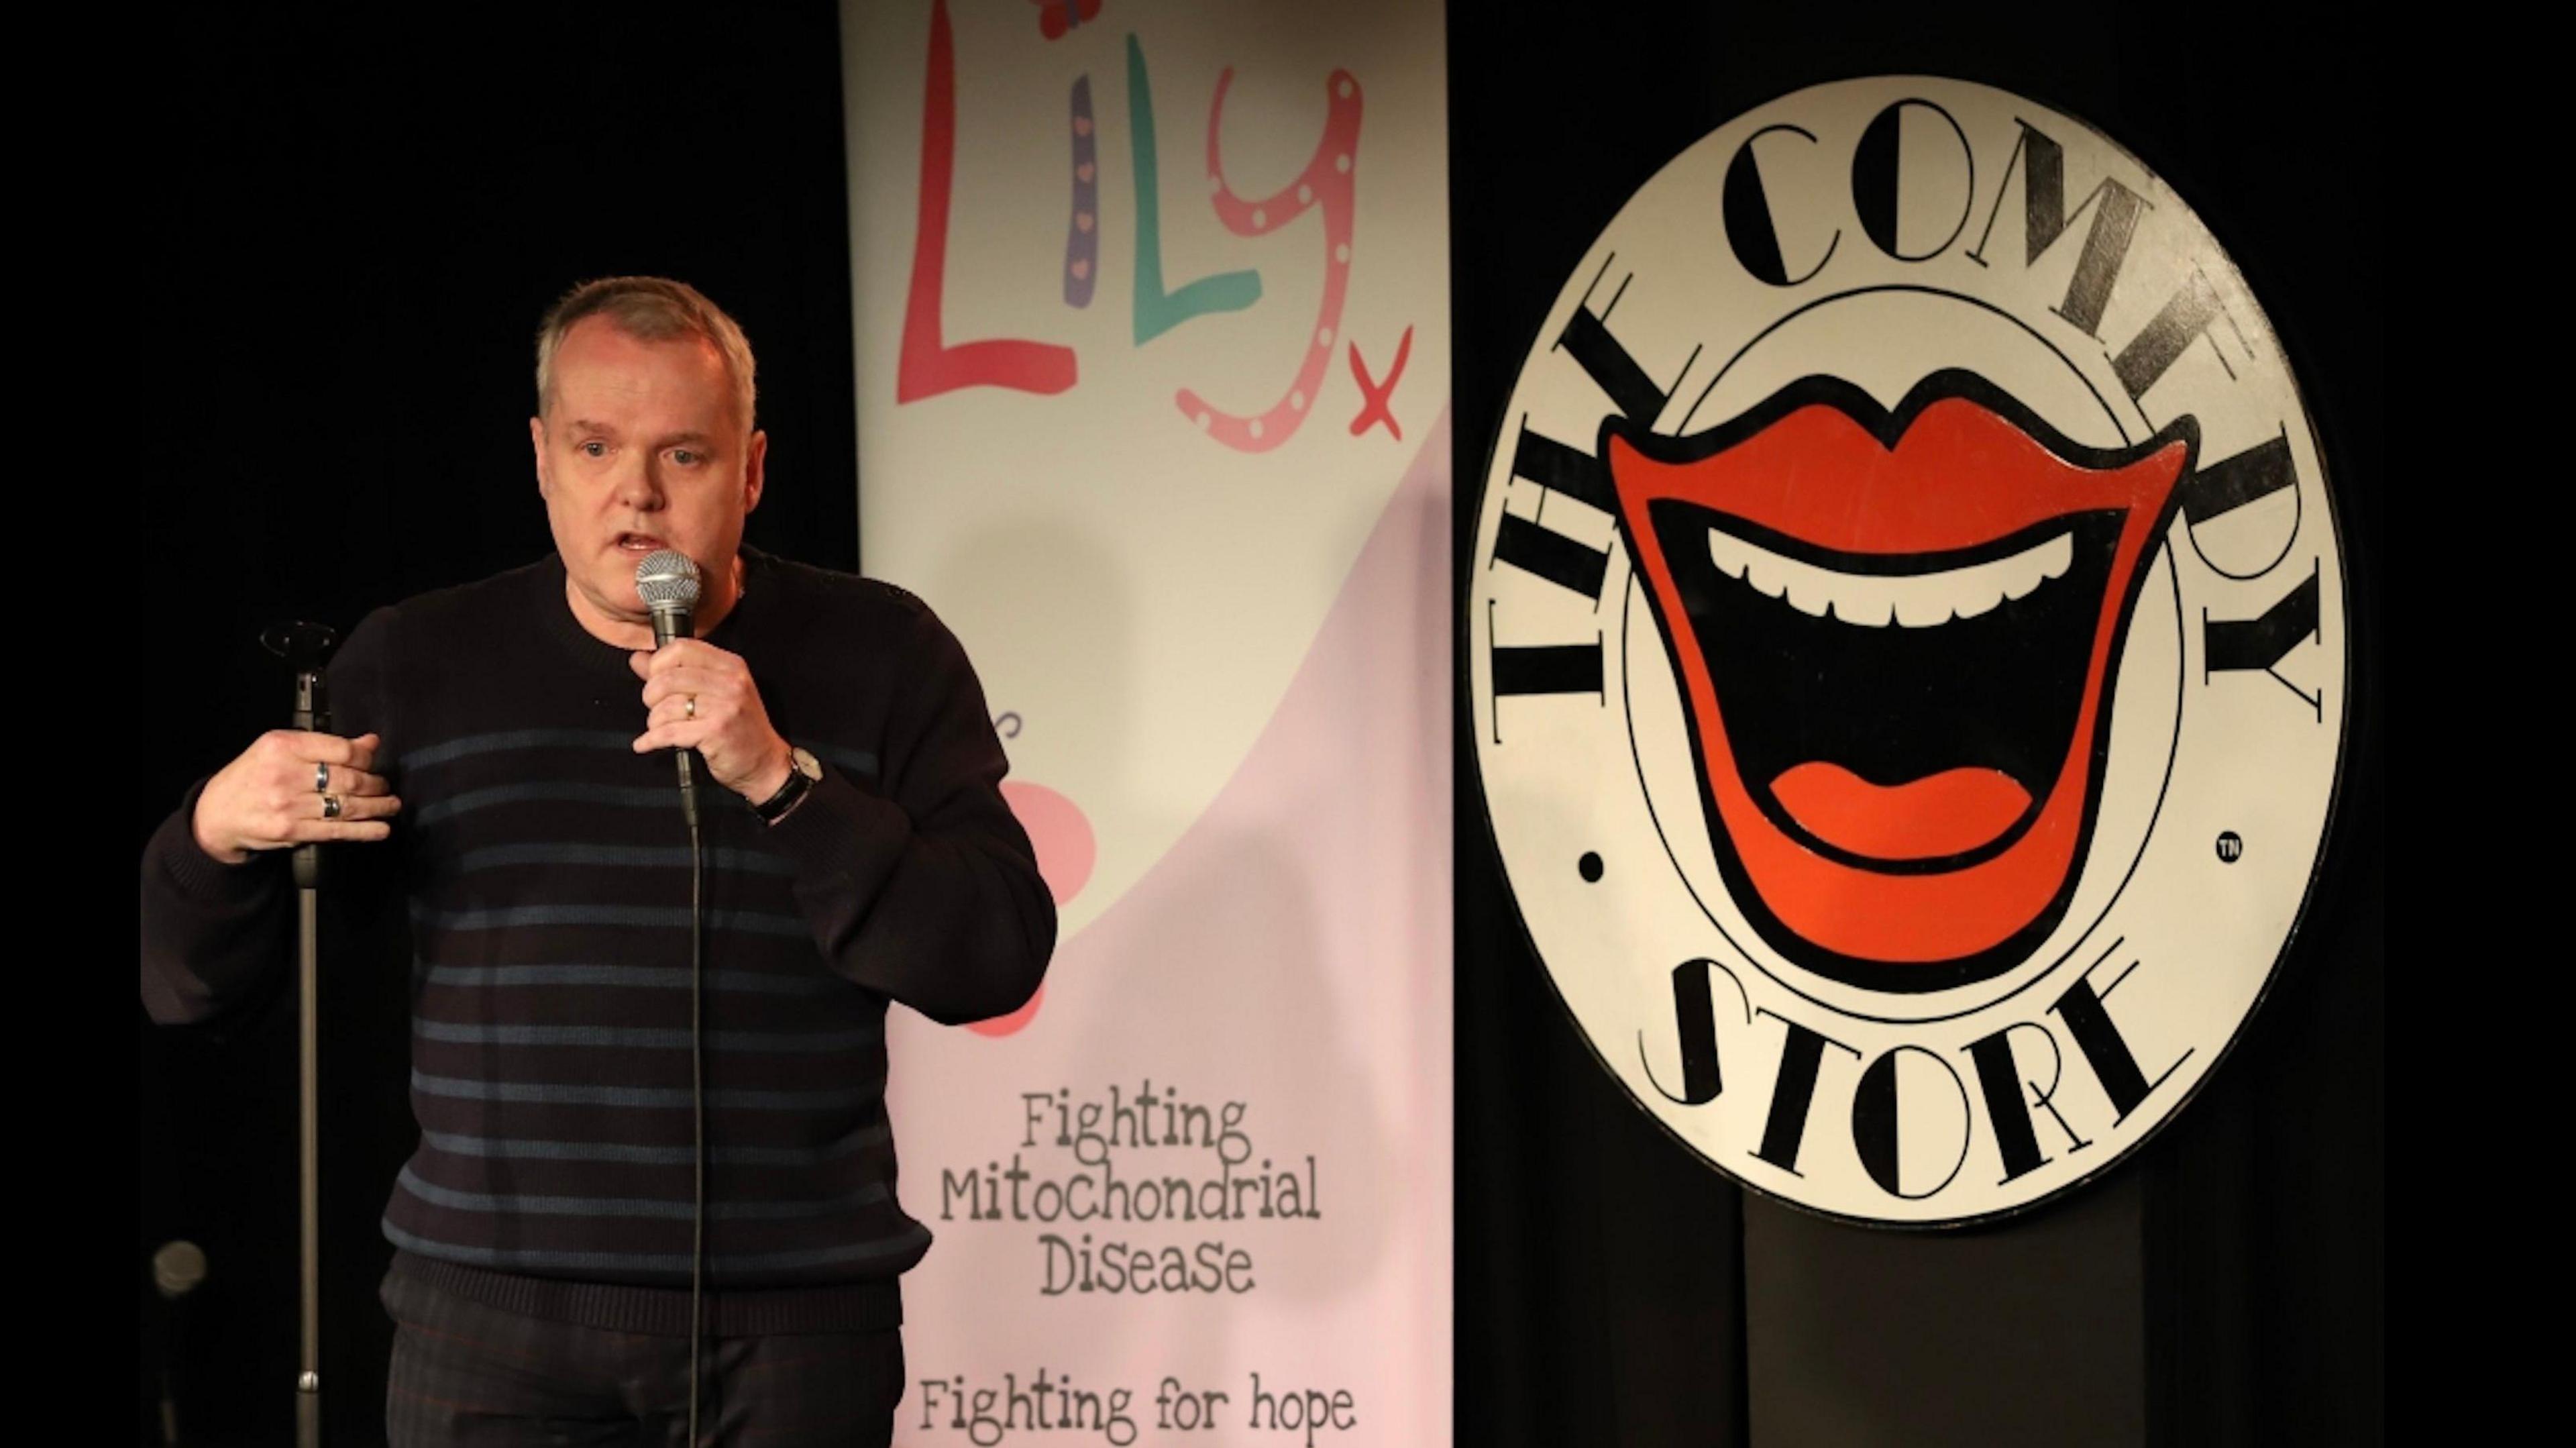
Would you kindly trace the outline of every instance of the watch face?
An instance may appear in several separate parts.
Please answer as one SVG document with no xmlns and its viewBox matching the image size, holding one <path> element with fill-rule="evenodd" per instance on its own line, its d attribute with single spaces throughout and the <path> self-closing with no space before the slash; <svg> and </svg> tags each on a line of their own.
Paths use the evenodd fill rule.
<svg viewBox="0 0 2576 1448">
<path fill-rule="evenodd" d="M 2089 125 L 2008 93 L 1944 79 L 1880 76 L 1805 89 L 1727 124 L 1671 161 L 1613 219 L 1567 282 L 1523 366 L 1487 468 L 1464 607 L 1480 786 L 1519 913 L 1572 1020 L 1638 1103 L 1711 1165 L 1762 1191 L 1830 1215 L 1881 1224 L 1953 1224 L 2023 1209 L 2101 1172 L 2172 1115 L 2218 1062 L 2268 985 L 2308 893 L 2332 804 L 2345 724 L 2344 581 L 2322 455 L 2282 350 L 2244 281 L 2181 197 Z"/>
<path fill-rule="evenodd" d="M 792 748 L 791 759 L 793 769 L 810 780 L 820 780 L 822 772 L 820 762 L 813 754 L 801 747 Z"/>
</svg>

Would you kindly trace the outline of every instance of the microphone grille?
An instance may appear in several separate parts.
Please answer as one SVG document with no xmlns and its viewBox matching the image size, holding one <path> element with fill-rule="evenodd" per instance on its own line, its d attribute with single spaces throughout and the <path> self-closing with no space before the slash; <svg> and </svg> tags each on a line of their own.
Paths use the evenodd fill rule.
<svg viewBox="0 0 2576 1448">
<path fill-rule="evenodd" d="M 645 557 L 636 568 L 636 584 L 639 595 L 648 608 L 676 607 L 693 609 L 701 595 L 701 572 L 695 561 L 685 554 L 673 549 L 661 549 Z"/>
</svg>

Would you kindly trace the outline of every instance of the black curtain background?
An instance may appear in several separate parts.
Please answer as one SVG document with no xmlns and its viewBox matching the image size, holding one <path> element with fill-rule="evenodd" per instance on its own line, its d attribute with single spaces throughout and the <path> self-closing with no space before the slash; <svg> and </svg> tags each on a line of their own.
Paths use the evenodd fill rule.
<svg viewBox="0 0 2576 1448">
<path fill-rule="evenodd" d="M 428 7 L 403 27 L 346 10 L 187 6 L 132 23 L 172 29 L 163 127 L 142 149 L 158 161 L 142 311 L 154 378 L 149 465 L 123 471 L 142 480 L 141 616 L 172 621 L 147 671 L 135 849 L 197 779 L 287 717 L 288 679 L 255 640 L 265 622 L 297 615 L 348 629 L 372 606 L 525 563 L 551 549 L 527 439 L 536 319 L 558 294 L 590 276 L 647 271 L 689 279 L 741 320 L 757 350 L 770 486 L 748 529 L 752 544 L 829 567 L 856 567 L 856 453 L 838 28 L 830 4 L 719 7 Z M 185 1236 L 207 1249 L 211 1275 L 186 1306 L 182 1421 L 192 1443 L 291 1443 L 296 1324 L 295 1030 L 291 992 L 229 1032 L 161 1031 L 134 1010 L 141 1072 L 140 1220 L 133 1268 L 141 1304 L 143 1441 L 155 1443 L 161 1323 L 147 1258 L 162 1241 Z M 325 942 L 325 1400 L 332 1443 L 380 1443 L 390 1326 L 374 1295 L 390 1252 L 376 1228 L 394 1173 L 417 1140 L 404 1092 L 408 1044 L 400 926 L 334 918 Z"/>
<path fill-rule="evenodd" d="M 549 546 L 525 442 L 534 319 L 556 294 L 588 276 L 646 270 L 689 278 L 741 318 L 759 350 L 772 482 L 751 541 L 828 567 L 856 566 L 856 482 L 838 30 L 828 3 L 706 11 L 544 7 L 435 13 L 414 26 L 200 8 L 153 19 L 171 45 L 151 197 L 142 324 L 162 385 L 144 421 L 142 615 L 182 619 L 148 669 L 135 847 L 187 787 L 285 715 L 286 677 L 254 641 L 262 624 L 297 615 L 348 628 L 370 606 L 528 561 Z M 2315 31 L 2240 14 L 1946 7 L 1913 11 L 1641 5 L 1452 7 L 1449 20 L 1458 555 L 1463 567 L 1488 443 L 1521 358 L 1558 287 L 1609 215 L 1674 153 L 1746 107 L 1815 81 L 1894 70 L 1950 74 L 2015 89 L 2099 124 L 2177 187 L 2242 267 L 2284 338 L 2324 439 L 2352 582 L 2355 694 L 2344 786 L 2325 871 L 2293 954 L 2239 1047 L 2189 1109 L 2124 1168 L 2145 1189 L 2149 1438 L 2162 1443 L 2377 1440 L 2384 1336 L 2383 845 L 2377 604 L 2383 355 L 2376 168 L 2389 126 L 2362 26 Z M 1463 697 L 1458 702 L 1457 1439 L 1477 1443 L 1739 1443 L 1747 1437 L 1740 1194 L 1661 1135 L 1587 1055 L 1525 945 L 1476 803 Z M 139 1014 L 139 1411 L 150 1443 L 165 1327 L 147 1257 L 175 1236 L 203 1244 L 212 1264 L 175 1358 L 191 1442 L 289 1442 L 294 1339 L 294 1026 L 285 998 L 224 1032 L 159 1030 Z M 402 1091 L 407 1045 L 398 927 L 335 917 L 326 945 L 326 1394 L 336 1443 L 377 1441 L 389 1328 L 373 1297 L 387 1254 L 375 1221 L 414 1132 Z"/>
</svg>

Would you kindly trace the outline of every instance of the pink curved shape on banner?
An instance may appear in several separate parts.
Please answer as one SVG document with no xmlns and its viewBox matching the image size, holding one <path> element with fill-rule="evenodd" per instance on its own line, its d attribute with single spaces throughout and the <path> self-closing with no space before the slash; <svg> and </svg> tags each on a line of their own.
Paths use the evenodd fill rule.
<svg viewBox="0 0 2576 1448">
<path fill-rule="evenodd" d="M 1230 67 L 1220 74 L 1212 103 L 1207 142 L 1207 169 L 1217 217 L 1234 234 L 1253 238 L 1277 230 L 1319 203 L 1324 215 L 1325 288 L 1301 366 L 1286 395 L 1262 415 L 1239 415 L 1219 410 L 1193 389 L 1181 388 L 1175 401 L 1185 416 L 1220 443 L 1251 454 L 1278 447 L 1294 434 L 1314 405 L 1334 347 L 1347 295 L 1354 228 L 1354 184 L 1363 99 L 1355 77 L 1338 69 L 1327 78 L 1328 114 L 1324 132 L 1304 171 L 1286 187 L 1265 199 L 1247 200 L 1236 195 L 1224 178 L 1219 133 L 1225 99 L 1234 73 Z"/>
<path fill-rule="evenodd" d="M 1024 781 L 1005 781 L 999 789 L 1029 836 L 1039 868 L 1059 909 L 1074 899 L 1089 880 L 1097 860 L 1096 838 L 1086 815 L 1070 798 L 1048 787 Z M 1014 1034 L 1036 1016 L 1044 996 L 1044 986 L 1026 1004 L 1009 1014 L 967 1024 L 967 1030 L 989 1038 Z"/>
<path fill-rule="evenodd" d="M 1046 786 L 1012 779 L 999 786 L 1006 801 L 1030 838 L 1040 872 L 1059 908 L 1071 901 L 1088 882 L 1096 862 L 1096 840 L 1087 816 L 1070 798 Z"/>
<path fill-rule="evenodd" d="M 1160 1380 L 1244 1386 L 1247 1366 L 1280 1392 L 1309 1342 L 1364 1342 L 1329 1385 L 1354 1389 L 1369 1426 L 1349 1442 L 1440 1442 L 1449 1438 L 1451 883 L 1451 418 L 1437 411 L 1270 718 L 1218 792 L 1140 879 L 1055 952 L 1044 1026 L 973 1042 L 908 1012 L 892 1013 L 890 1112 L 910 1143 L 903 1201 L 940 1239 L 906 1283 L 908 1356 L 944 1371 L 1078 1370 L 1085 1384 L 1134 1384 L 1144 1405 Z M 1145 1082 L 1195 1103 L 1244 1102 L 1253 1163 L 1303 1172 L 1314 1155 L 1320 1220 L 1210 1222 L 1195 1228 L 978 1220 L 942 1198 L 946 1175 L 1015 1162 L 1043 1175 L 1072 1169 L 1052 1129 L 1031 1130 L 1028 1092 L 1097 1100 L 1114 1084 L 1132 1097 Z M 1039 1236 L 1052 1231 L 1078 1246 L 1084 1230 L 1136 1243 L 1219 1236 L 1257 1257 L 1258 1295 L 1187 1303 L 1041 1290 L 1052 1261 Z M 1121 1150 L 1122 1180 L 1218 1171 L 1206 1150 Z"/>
<path fill-rule="evenodd" d="M 1042 983 L 1039 988 L 1023 1006 L 1005 1015 L 967 1023 L 964 1028 L 975 1034 L 991 1038 L 1007 1037 L 1024 1028 L 1037 1014 L 1046 993 Z"/>
</svg>

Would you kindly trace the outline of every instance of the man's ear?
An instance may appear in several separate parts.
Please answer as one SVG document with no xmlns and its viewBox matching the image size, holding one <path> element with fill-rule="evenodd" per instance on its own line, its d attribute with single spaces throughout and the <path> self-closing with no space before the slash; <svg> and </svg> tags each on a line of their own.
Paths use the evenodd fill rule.
<svg viewBox="0 0 2576 1448">
<path fill-rule="evenodd" d="M 550 485 L 544 423 L 542 418 L 533 416 L 528 420 L 538 486 L 541 496 L 548 496 Z"/>
<path fill-rule="evenodd" d="M 765 484 L 765 457 L 767 441 L 765 431 L 755 430 L 748 439 L 744 481 L 744 512 L 746 516 L 758 506 Z"/>
</svg>

